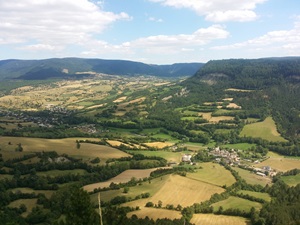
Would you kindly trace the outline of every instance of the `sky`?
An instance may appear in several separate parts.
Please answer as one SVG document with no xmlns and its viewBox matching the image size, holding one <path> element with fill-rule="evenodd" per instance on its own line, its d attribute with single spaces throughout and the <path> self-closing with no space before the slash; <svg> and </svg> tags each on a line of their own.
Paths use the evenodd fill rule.
<svg viewBox="0 0 300 225">
<path fill-rule="evenodd" d="M 38 59 L 71 57 L 132 60 L 152 64 L 170 64 L 182 62 L 206 62 L 210 60 L 237 58 L 255 58 L 293 56 L 300 56 L 300 0 L 104 0 L 100 1 L 96 0 L 0 0 L 0 60 L 9 59 Z"/>
</svg>

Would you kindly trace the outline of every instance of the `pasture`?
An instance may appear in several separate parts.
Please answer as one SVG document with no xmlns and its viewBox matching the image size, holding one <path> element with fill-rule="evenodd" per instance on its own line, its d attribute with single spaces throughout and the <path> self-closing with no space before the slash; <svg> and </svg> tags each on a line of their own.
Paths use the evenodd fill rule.
<svg viewBox="0 0 300 225">
<path fill-rule="evenodd" d="M 196 169 L 198 170 L 194 173 L 189 173 L 188 172 L 187 177 L 192 179 L 197 180 L 208 183 L 213 185 L 222 186 L 224 185 L 229 186 L 233 184 L 236 180 L 235 179 L 229 171 L 219 164 L 209 162 L 207 163 L 202 163 L 198 165 L 203 168 L 201 169 Z"/>
<path fill-rule="evenodd" d="M 279 134 L 277 130 L 276 125 L 272 117 L 268 117 L 262 122 L 258 122 L 250 124 L 245 125 L 240 134 L 241 137 L 246 136 L 261 138 L 270 141 L 285 142 L 286 140 Z"/>
<path fill-rule="evenodd" d="M 289 176 L 281 176 L 281 180 L 283 180 L 287 185 L 291 186 L 295 186 L 299 184 L 300 184 L 300 174 L 298 174 L 294 176 L 293 175 Z"/>
<path fill-rule="evenodd" d="M 24 217 L 28 216 L 30 212 L 31 212 L 34 207 L 36 207 L 37 201 L 38 200 L 34 198 L 32 199 L 19 199 L 12 202 L 7 206 L 13 208 L 19 208 L 23 203 L 26 206 L 27 210 L 26 212 L 22 213 L 23 218 Z"/>
<path fill-rule="evenodd" d="M 109 186 L 112 182 L 116 184 L 121 183 L 126 183 L 130 181 L 131 179 L 132 178 L 141 179 L 149 177 L 151 172 L 157 169 L 155 167 L 154 169 L 136 170 L 127 170 L 113 178 L 109 179 L 108 181 L 96 183 L 84 186 L 83 189 L 89 192 L 93 191 L 96 188 L 100 188 L 109 187 Z"/>
<path fill-rule="evenodd" d="M 73 157 L 78 158 L 85 160 L 89 160 L 98 157 L 101 159 L 101 163 L 105 163 L 106 159 L 115 158 L 128 157 L 130 155 L 119 150 L 108 146 L 99 145 L 87 143 L 80 143 L 80 149 L 77 149 L 76 144 L 76 140 L 80 140 L 80 138 L 51 139 L 36 138 L 14 137 L 0 137 L 0 146 L 4 158 L 10 158 L 11 156 L 15 157 L 19 157 L 27 153 L 36 152 L 43 152 L 55 151 L 59 154 L 66 154 Z M 23 152 L 15 152 L 15 149 L 18 143 L 21 143 L 23 148 Z M 91 140 L 98 141 L 98 139 L 88 139 Z M 8 144 L 10 141 L 11 145 Z"/>
<path fill-rule="evenodd" d="M 221 193 L 225 190 L 217 186 L 206 183 L 185 177 L 177 175 L 170 175 L 163 186 L 152 196 L 150 198 L 137 200 L 132 202 L 125 203 L 124 205 L 132 207 L 138 206 L 141 207 L 145 206 L 146 203 L 150 201 L 156 204 L 160 201 L 162 201 L 162 205 L 164 208 L 167 204 L 176 206 L 179 204 L 184 207 L 189 206 L 195 203 L 199 203 L 207 200 L 215 193 Z"/>
<path fill-rule="evenodd" d="M 12 191 L 14 193 L 18 192 L 25 193 L 33 193 L 38 194 L 42 193 L 40 194 L 46 194 L 44 195 L 48 198 L 50 198 L 55 191 L 47 190 L 35 190 L 31 188 L 16 188 L 9 190 Z"/>
<path fill-rule="evenodd" d="M 191 218 L 191 223 L 195 224 L 196 225 L 249 225 L 250 223 L 251 222 L 246 219 L 241 217 L 231 216 L 220 215 L 208 214 L 194 214 L 192 220 Z"/>
<path fill-rule="evenodd" d="M 229 209 L 238 209 L 246 212 L 250 212 L 251 208 L 254 207 L 258 212 L 262 207 L 261 203 L 255 202 L 241 198 L 232 196 L 229 197 L 229 198 L 219 202 L 212 204 L 214 211 L 218 211 L 219 207 L 222 206 L 224 210 Z"/>
<path fill-rule="evenodd" d="M 235 144 L 228 144 L 222 145 L 219 147 L 233 149 L 247 150 L 251 149 L 251 148 L 256 146 L 256 144 L 242 143 L 239 143 Z"/>
<path fill-rule="evenodd" d="M 161 157 L 165 159 L 169 162 L 173 162 L 180 163 L 181 161 L 181 159 L 184 153 L 189 153 L 187 152 L 175 152 L 159 150 L 157 151 L 137 150 L 128 150 L 127 152 L 131 154 L 141 154 L 147 156 L 152 156 Z"/>
</svg>

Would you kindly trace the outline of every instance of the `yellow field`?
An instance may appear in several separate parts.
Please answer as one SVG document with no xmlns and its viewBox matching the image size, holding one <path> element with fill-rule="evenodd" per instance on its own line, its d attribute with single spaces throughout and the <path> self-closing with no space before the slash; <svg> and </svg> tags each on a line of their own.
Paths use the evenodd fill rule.
<svg viewBox="0 0 300 225">
<path fill-rule="evenodd" d="M 59 154 L 66 154 L 70 156 L 87 160 L 97 157 L 101 158 L 101 163 L 105 163 L 106 160 L 112 158 L 128 157 L 130 155 L 114 148 L 106 146 L 87 143 L 81 143 L 80 149 L 77 149 L 76 144 L 76 140 L 80 140 L 80 138 L 51 139 L 35 138 L 11 137 L 0 137 L 0 147 L 2 151 L 3 156 L 10 155 L 20 156 L 30 152 L 55 151 Z M 22 143 L 23 151 L 22 153 L 15 152 L 15 149 L 18 143 Z M 13 145 L 7 145 L 9 141 Z M 88 139 L 93 140 L 98 141 L 98 139 Z"/>
<path fill-rule="evenodd" d="M 153 142 L 149 143 L 143 143 L 149 147 L 152 147 L 160 149 L 171 146 L 175 145 L 173 144 L 175 143 L 167 142 Z"/>
<path fill-rule="evenodd" d="M 273 155 L 268 159 L 258 164 L 255 164 L 255 167 L 269 166 L 277 171 L 279 171 L 283 172 L 297 168 L 298 169 L 300 169 L 300 161 L 299 159 L 289 158 L 284 158 L 284 156 L 277 155 Z"/>
<path fill-rule="evenodd" d="M 172 220 L 181 218 L 181 215 L 179 211 L 170 210 L 153 208 L 143 207 L 141 207 L 140 210 L 131 212 L 127 214 L 127 217 L 130 217 L 135 214 L 136 216 L 140 218 L 144 218 L 147 216 L 151 219 L 155 220 L 160 219 L 167 218 Z"/>
<path fill-rule="evenodd" d="M 128 147 L 133 147 L 125 143 L 119 141 L 113 140 L 106 140 L 106 142 L 110 145 L 114 147 L 119 147 L 120 145 L 124 145 Z"/>
<path fill-rule="evenodd" d="M 231 103 L 227 105 L 226 108 L 232 108 L 237 109 L 241 109 L 241 106 L 238 106 L 238 105 L 234 103 Z"/>
<path fill-rule="evenodd" d="M 214 117 L 216 116 L 212 117 L 209 119 L 210 124 L 211 123 L 217 123 L 223 120 L 234 120 L 234 117 L 230 116 L 218 116 Z"/>
<path fill-rule="evenodd" d="M 125 205 L 133 207 L 137 206 L 142 207 L 148 202 L 152 202 L 156 204 L 160 201 L 162 201 L 162 205 L 165 206 L 168 204 L 172 204 L 176 207 L 179 204 L 184 207 L 210 199 L 211 195 L 215 193 L 222 193 L 225 189 L 216 186 L 199 181 L 177 175 L 171 175 L 165 183 L 154 195 L 149 198 L 145 199 L 141 199 L 136 201 L 125 203 Z"/>
<path fill-rule="evenodd" d="M 121 183 L 126 183 L 131 180 L 131 178 L 143 179 L 144 178 L 149 177 L 151 172 L 157 169 L 155 167 L 154 169 L 136 170 L 127 170 L 113 178 L 108 180 L 108 181 L 96 183 L 84 186 L 83 189 L 89 192 L 93 191 L 96 188 L 100 188 L 109 187 L 109 186 L 112 182 L 116 184 Z"/>
<path fill-rule="evenodd" d="M 186 177 L 205 182 L 215 185 L 221 186 L 225 185 L 228 186 L 232 185 L 235 181 L 235 179 L 230 172 L 220 165 L 219 164 L 208 162 L 210 163 L 202 163 L 198 165 L 204 169 L 199 169 L 194 173 L 188 173 Z"/>
<path fill-rule="evenodd" d="M 195 224 L 196 225 L 249 225 L 249 221 L 246 219 L 241 217 L 229 216 L 220 215 L 208 214 L 194 214 L 192 220 L 191 218 L 191 223 Z"/>
</svg>

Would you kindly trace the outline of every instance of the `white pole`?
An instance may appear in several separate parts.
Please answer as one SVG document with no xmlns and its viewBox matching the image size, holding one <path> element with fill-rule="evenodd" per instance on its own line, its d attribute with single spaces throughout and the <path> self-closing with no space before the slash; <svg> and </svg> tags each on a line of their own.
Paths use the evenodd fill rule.
<svg viewBox="0 0 300 225">
<path fill-rule="evenodd" d="M 99 191 L 98 196 L 99 210 L 100 221 L 100 225 L 103 225 L 102 217 L 101 204 L 100 196 L 100 192 Z"/>
</svg>

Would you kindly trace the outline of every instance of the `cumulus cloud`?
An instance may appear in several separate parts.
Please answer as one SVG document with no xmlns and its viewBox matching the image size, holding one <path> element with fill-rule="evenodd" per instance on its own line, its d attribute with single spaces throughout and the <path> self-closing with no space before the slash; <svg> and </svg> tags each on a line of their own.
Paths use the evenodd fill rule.
<svg viewBox="0 0 300 225">
<path fill-rule="evenodd" d="M 100 6 L 100 3 L 96 4 L 87 0 L 28 0 L 10 0 L 8 1 L 0 1 L 0 44 L 28 43 L 27 49 L 46 49 L 51 50 L 69 44 L 79 44 L 83 43 L 96 33 L 100 33 L 111 24 L 118 20 L 126 20 L 131 18 L 124 12 L 118 14 L 103 11 Z M 37 44 L 32 44 L 32 42 Z"/>
<path fill-rule="evenodd" d="M 257 5 L 268 0 L 212 0 L 208 1 L 200 0 L 150 0 L 148 1 L 164 4 L 162 5 L 178 8 L 185 8 L 190 9 L 202 16 L 204 16 L 207 21 L 218 22 L 237 21 L 241 22 L 252 21 L 258 18 L 257 14 L 254 11 Z"/>
<path fill-rule="evenodd" d="M 287 30 L 283 30 L 271 31 L 259 37 L 242 42 L 235 43 L 230 45 L 225 45 L 212 47 L 212 49 L 217 50 L 227 50 L 225 51 L 239 49 L 251 51 L 261 52 L 265 52 L 265 53 L 274 51 L 278 53 L 279 52 L 283 55 L 295 55 L 299 54 L 300 48 L 300 35 L 299 37 L 300 29 L 300 17 L 295 21 L 293 29 Z"/>
</svg>

